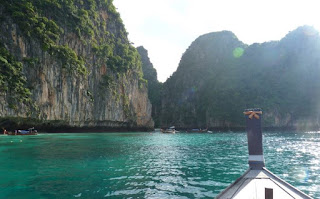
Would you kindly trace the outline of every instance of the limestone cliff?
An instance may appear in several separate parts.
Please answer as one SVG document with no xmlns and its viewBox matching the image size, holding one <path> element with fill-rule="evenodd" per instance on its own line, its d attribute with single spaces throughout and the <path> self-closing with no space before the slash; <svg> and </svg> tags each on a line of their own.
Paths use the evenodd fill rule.
<svg viewBox="0 0 320 199">
<path fill-rule="evenodd" d="M 243 118 L 243 110 L 250 107 L 259 107 L 263 109 L 263 126 L 273 128 L 316 130 L 320 129 L 320 111 L 319 107 L 320 93 L 320 80 L 318 76 L 320 72 L 320 35 L 313 27 L 303 26 L 289 33 L 279 41 L 273 41 L 260 44 L 245 45 L 231 32 L 225 31 L 206 34 L 201 36 L 194 41 L 182 56 L 178 69 L 164 84 L 162 103 L 162 126 L 174 125 L 179 128 L 241 128 L 245 126 Z"/>
<path fill-rule="evenodd" d="M 127 39 L 127 34 L 122 22 L 111 1 L 80 0 L 68 2 L 60 0 L 52 2 L 28 0 L 28 1 L 15 2 L 1 1 L 0 9 L 1 19 L 0 39 L 2 51 L 1 69 L 0 100 L 0 115 L 3 126 L 9 120 L 13 120 L 20 124 L 26 125 L 35 123 L 44 128 L 64 126 L 65 127 L 82 127 L 122 129 L 153 129 L 153 122 L 151 116 L 151 105 L 148 98 L 146 81 L 142 77 L 140 56 Z M 20 74 L 19 85 L 14 82 L 9 74 L 5 73 L 5 67 L 10 68 Z M 22 66 L 20 72 L 15 66 Z"/>
<path fill-rule="evenodd" d="M 160 126 L 161 104 L 161 97 L 162 83 L 158 81 L 157 76 L 157 72 L 150 60 L 148 55 L 148 51 L 142 46 L 141 46 L 137 48 L 137 49 L 141 57 L 143 73 L 144 73 L 144 77 L 148 82 L 148 95 L 152 105 L 152 117 L 155 123 L 155 127 L 159 127 Z"/>
</svg>

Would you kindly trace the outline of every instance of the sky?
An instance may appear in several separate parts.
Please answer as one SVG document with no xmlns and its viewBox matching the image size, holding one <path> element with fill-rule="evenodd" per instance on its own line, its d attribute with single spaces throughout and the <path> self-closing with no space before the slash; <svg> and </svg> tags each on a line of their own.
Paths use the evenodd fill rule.
<svg viewBox="0 0 320 199">
<path fill-rule="evenodd" d="M 177 68 L 182 55 L 195 39 L 202 35 L 207 33 L 225 30 L 231 31 L 237 36 L 239 40 L 247 44 L 257 43 L 261 43 L 273 40 L 279 40 L 291 31 L 302 25 L 310 25 L 320 30 L 320 0 L 210 0 L 114 0 L 113 2 L 123 21 L 129 35 L 129 39 L 135 47 L 142 46 L 148 51 L 149 58 L 157 72 L 159 81 L 164 82 Z"/>
</svg>

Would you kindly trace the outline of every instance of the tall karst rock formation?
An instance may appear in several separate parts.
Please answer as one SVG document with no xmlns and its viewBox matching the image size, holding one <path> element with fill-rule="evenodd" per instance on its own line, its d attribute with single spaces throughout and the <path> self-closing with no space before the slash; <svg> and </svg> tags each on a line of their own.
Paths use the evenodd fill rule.
<svg viewBox="0 0 320 199">
<path fill-rule="evenodd" d="M 155 122 L 155 127 L 159 127 L 161 120 L 160 122 L 161 116 L 160 118 L 161 112 L 161 99 L 162 87 L 162 83 L 159 82 L 157 78 L 157 72 L 150 60 L 148 55 L 148 51 L 142 46 L 141 46 L 137 48 L 138 51 L 141 56 L 142 66 L 144 77 L 148 82 L 148 95 L 150 100 L 152 104 L 152 117 Z"/>
<path fill-rule="evenodd" d="M 122 21 L 111 0 L 102 1 L 98 0 L 52 1 L 25 0 L 20 1 L 12 1 L 0 0 L 0 62 L 1 66 L 0 73 L 0 117 L 2 127 L 11 124 L 26 126 L 34 124 L 43 129 L 65 127 L 85 127 L 105 129 L 153 129 L 153 121 L 151 117 L 151 104 L 148 99 L 146 82 L 143 78 L 140 56 L 135 48 L 130 44 Z"/>
<path fill-rule="evenodd" d="M 164 84 L 162 99 L 162 118 L 163 126 L 175 125 L 182 128 L 227 128 L 244 127 L 242 111 L 247 108 L 258 107 L 264 109 L 264 126 L 269 127 L 293 129 L 318 129 L 320 120 L 320 72 L 320 40 L 319 33 L 311 27 L 303 26 L 289 33 L 281 40 L 258 44 L 246 45 L 237 39 L 233 33 L 226 31 L 211 33 L 201 36 L 193 42 L 183 55 L 177 70 Z"/>
</svg>

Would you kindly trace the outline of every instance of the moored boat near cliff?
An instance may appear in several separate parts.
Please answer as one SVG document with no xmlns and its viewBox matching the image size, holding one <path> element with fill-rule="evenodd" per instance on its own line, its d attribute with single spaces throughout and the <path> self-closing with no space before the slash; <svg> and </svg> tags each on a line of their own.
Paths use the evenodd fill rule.
<svg viewBox="0 0 320 199">
<path fill-rule="evenodd" d="M 161 129 L 161 132 L 164 133 L 168 133 L 175 134 L 176 133 L 175 126 L 171 126 L 173 127 L 169 127 L 168 129 Z"/>
<path fill-rule="evenodd" d="M 8 135 L 36 135 L 38 134 L 37 130 L 33 129 L 35 128 L 34 127 L 30 128 L 27 130 L 16 130 L 13 132 L 9 132 Z"/>
<path fill-rule="evenodd" d="M 204 133 L 208 132 L 208 131 L 207 127 L 206 129 L 203 129 L 199 128 L 201 129 L 194 128 L 196 129 L 187 130 L 187 132 L 198 133 Z"/>
</svg>

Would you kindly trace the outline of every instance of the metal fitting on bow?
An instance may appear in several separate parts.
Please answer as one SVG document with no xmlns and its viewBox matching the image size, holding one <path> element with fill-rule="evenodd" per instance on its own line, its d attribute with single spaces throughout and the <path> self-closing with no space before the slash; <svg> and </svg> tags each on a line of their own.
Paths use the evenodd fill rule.
<svg viewBox="0 0 320 199">
<path fill-rule="evenodd" d="M 254 117 L 257 119 L 258 119 L 261 117 L 257 114 L 260 114 L 261 116 L 262 112 L 263 111 L 245 111 L 247 112 L 242 112 L 246 115 L 250 115 L 248 116 L 250 120 L 251 119 Z"/>
</svg>

